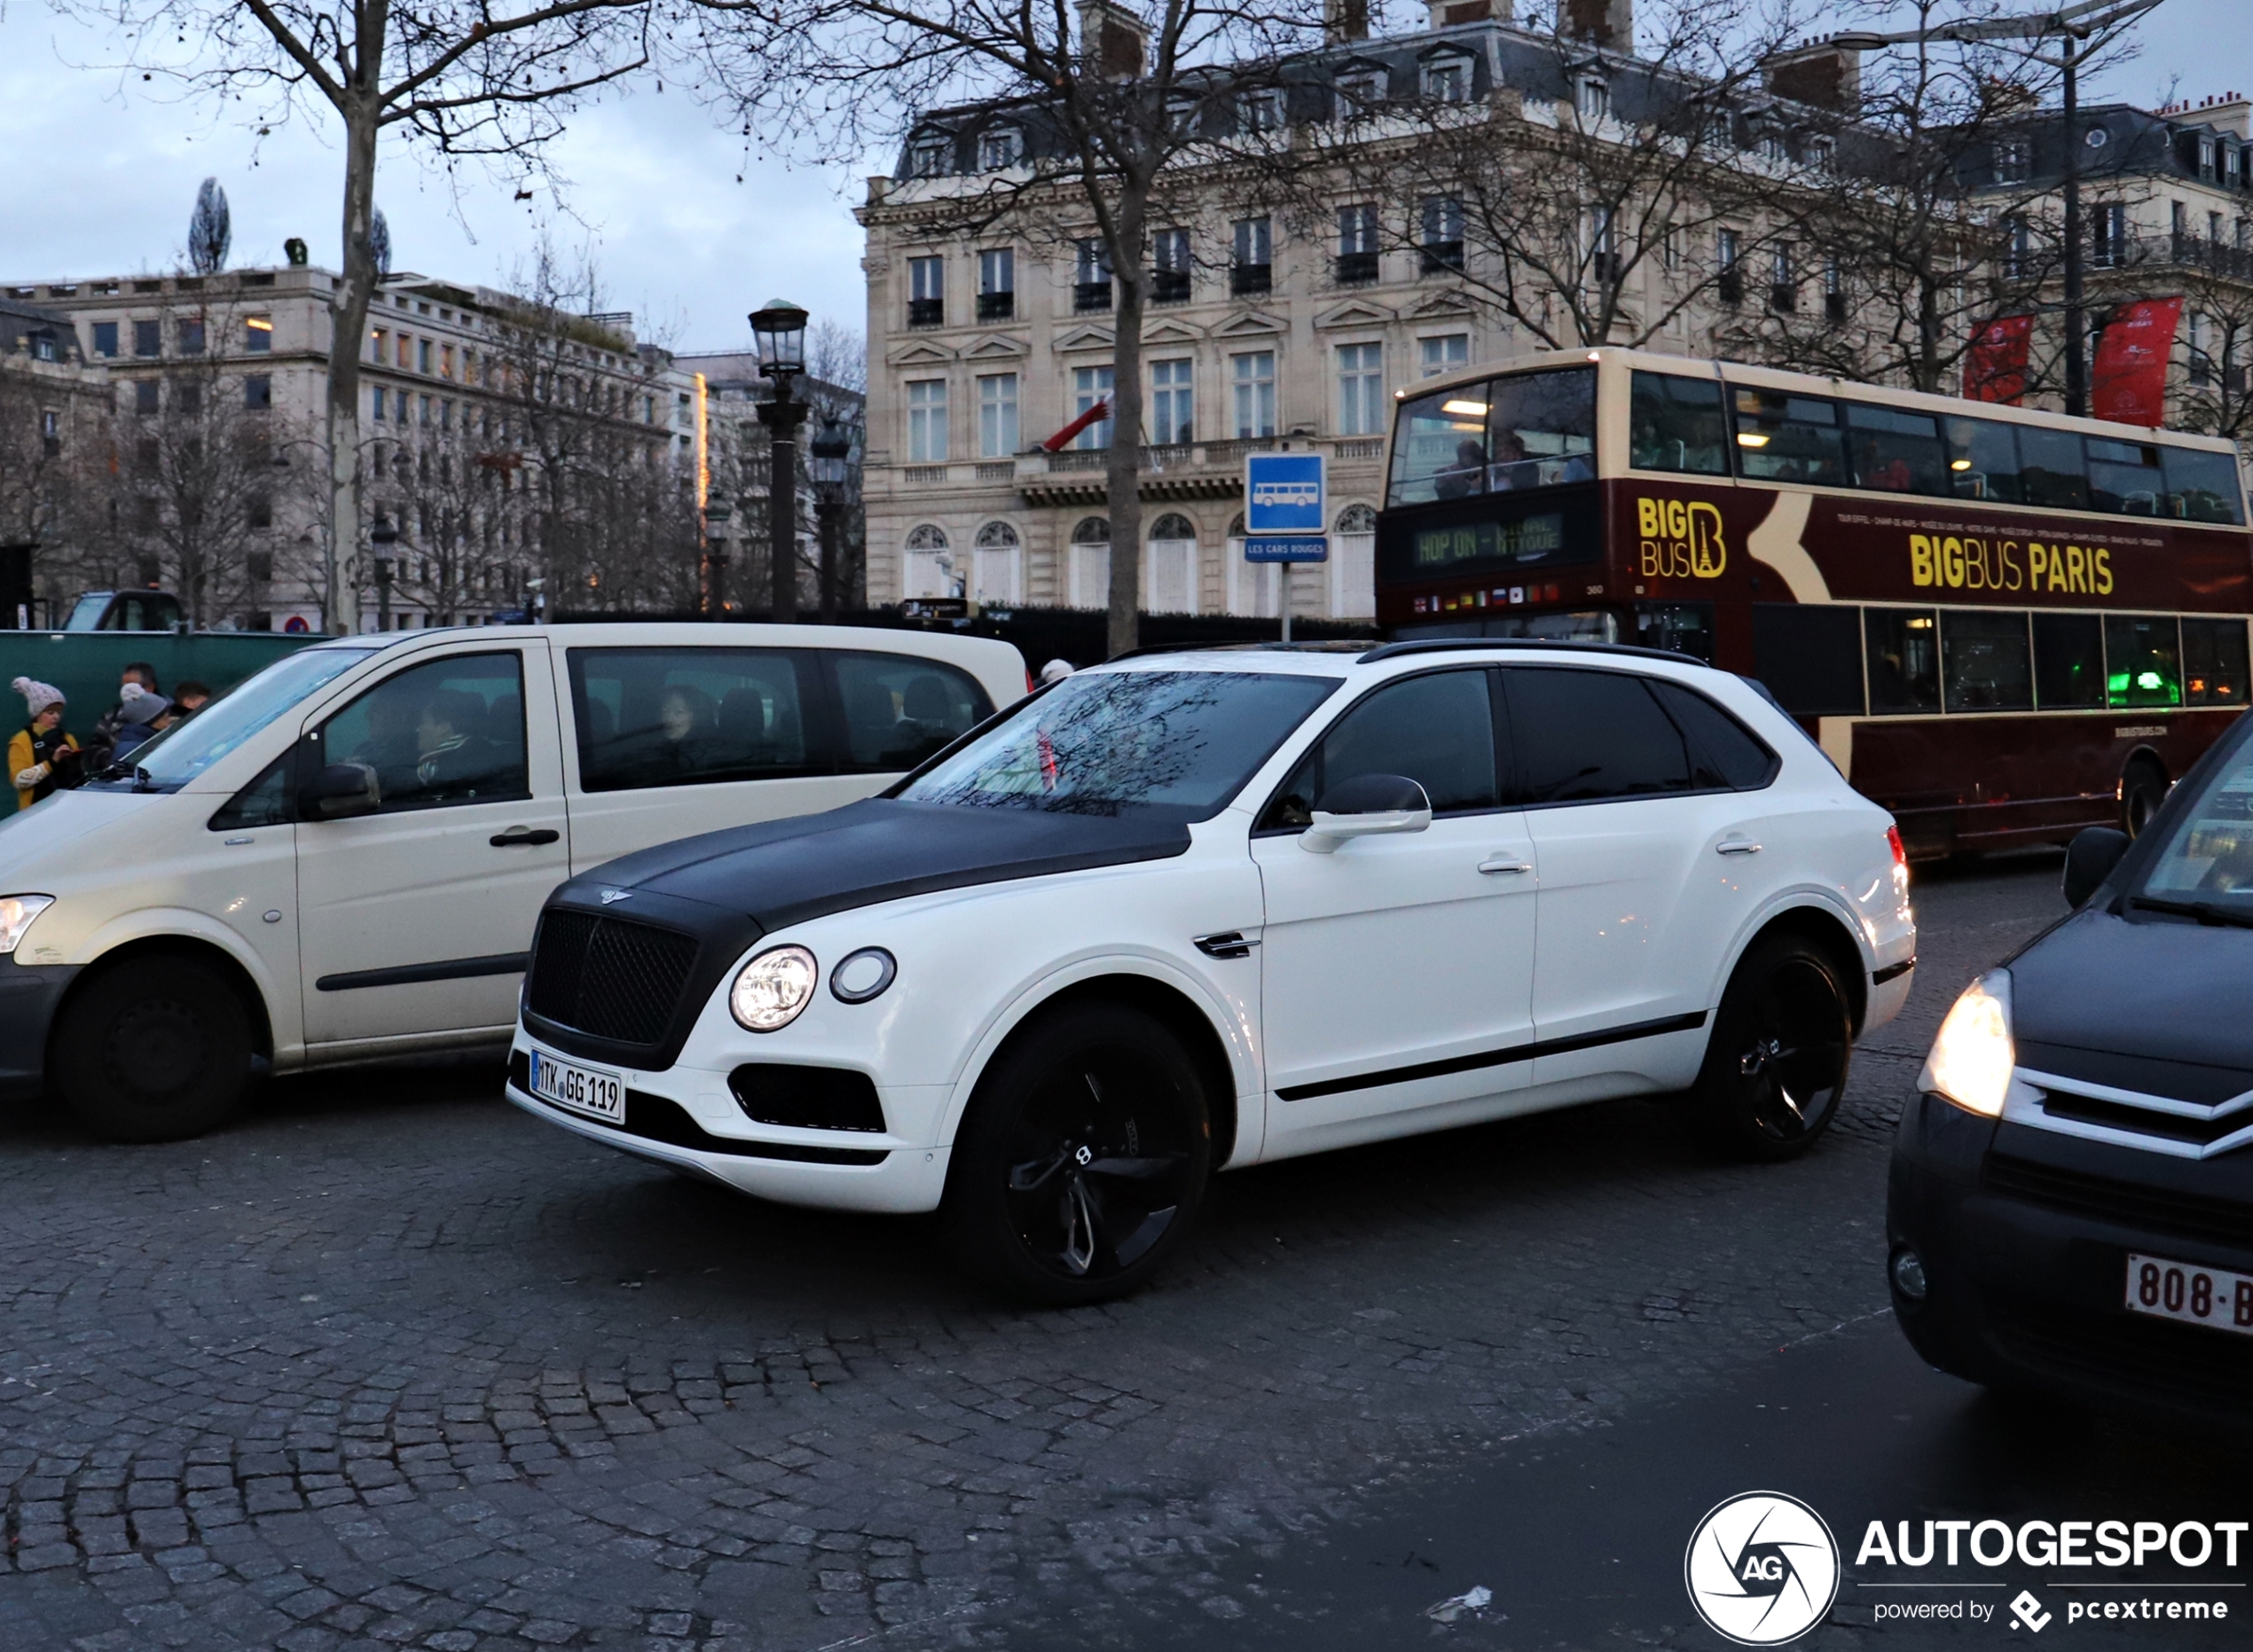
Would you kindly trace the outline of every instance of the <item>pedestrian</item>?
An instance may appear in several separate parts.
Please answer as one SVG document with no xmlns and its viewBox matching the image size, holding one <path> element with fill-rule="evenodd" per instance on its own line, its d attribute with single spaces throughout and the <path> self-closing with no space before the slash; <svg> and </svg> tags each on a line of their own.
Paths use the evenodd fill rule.
<svg viewBox="0 0 2253 1652">
<path fill-rule="evenodd" d="M 143 688 L 137 682 L 129 682 L 122 686 L 117 716 L 119 724 L 112 752 L 113 761 L 122 761 L 161 730 L 169 719 L 171 702 L 163 696 Z"/>
<path fill-rule="evenodd" d="M 1055 683 L 1072 674 L 1075 668 L 1068 662 L 1060 658 L 1054 658 L 1043 666 L 1040 674 L 1040 681 L 1044 685 Z"/>
<path fill-rule="evenodd" d="M 7 768 L 17 791 L 19 810 L 27 809 L 59 789 L 75 786 L 83 776 L 77 741 L 60 728 L 66 704 L 61 692 L 51 685 L 21 677 L 13 679 L 12 689 L 25 699 L 28 709 L 28 723 L 9 740 Z"/>
<path fill-rule="evenodd" d="M 208 686 L 197 680 L 189 679 L 181 681 L 171 696 L 176 719 L 183 719 L 200 710 L 212 696 Z"/>
<path fill-rule="evenodd" d="M 152 695 L 160 693 L 156 671 L 152 662 L 134 662 L 126 664 L 120 672 L 120 700 L 98 721 L 86 746 L 87 773 L 98 773 L 108 767 L 118 753 L 121 732 L 125 725 L 122 715 L 126 688 L 135 687 Z"/>
</svg>

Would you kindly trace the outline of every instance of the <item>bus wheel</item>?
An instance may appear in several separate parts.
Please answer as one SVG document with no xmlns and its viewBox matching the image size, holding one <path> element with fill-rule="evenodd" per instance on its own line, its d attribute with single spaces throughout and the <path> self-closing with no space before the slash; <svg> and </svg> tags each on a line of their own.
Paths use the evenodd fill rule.
<svg viewBox="0 0 2253 1652">
<path fill-rule="evenodd" d="M 159 1142 L 198 1136 L 228 1119 L 242 1103 L 255 1053 L 249 1016 L 232 985 L 202 960 L 177 954 L 145 953 L 104 969 L 67 1003 L 56 1029 L 51 1069 L 60 1096 L 79 1123 L 95 1135 L 118 1142 Z"/>
<path fill-rule="evenodd" d="M 2120 812 L 2122 827 L 2131 838 L 2139 837 L 2163 802 L 2169 787 L 2164 771 L 2154 762 L 2140 760 L 2131 763 L 2123 773 L 2120 785 Z"/>
</svg>

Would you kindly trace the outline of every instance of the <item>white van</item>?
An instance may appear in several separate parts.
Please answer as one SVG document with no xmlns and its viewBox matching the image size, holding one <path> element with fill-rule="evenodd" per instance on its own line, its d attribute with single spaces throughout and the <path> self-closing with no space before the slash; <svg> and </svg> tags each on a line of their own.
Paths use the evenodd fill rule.
<svg viewBox="0 0 2253 1652">
<path fill-rule="evenodd" d="M 506 1043 L 515 1024 L 521 974 L 542 902 L 562 880 L 631 851 L 729 826 L 823 810 L 867 795 L 1027 690 L 1023 657 L 1007 643 L 936 633 L 839 628 L 623 622 L 422 631 L 324 641 L 287 655 L 135 754 L 133 778 L 96 780 L 0 822 L 0 1094 L 57 1092 L 86 1127 L 114 1139 L 173 1139 L 208 1130 L 231 1114 L 259 1067 L 282 1071 Z"/>
</svg>

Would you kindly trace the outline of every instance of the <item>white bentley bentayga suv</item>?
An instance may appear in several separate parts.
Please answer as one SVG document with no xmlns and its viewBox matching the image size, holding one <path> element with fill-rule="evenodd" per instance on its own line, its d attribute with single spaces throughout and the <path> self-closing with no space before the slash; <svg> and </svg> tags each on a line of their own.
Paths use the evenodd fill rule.
<svg viewBox="0 0 2253 1652">
<path fill-rule="evenodd" d="M 879 796 L 825 813 L 720 831 L 630 856 L 564 883 L 541 916 L 508 1087 L 523 1109 L 600 1141 L 780 1202 L 901 1213 L 936 1210 L 962 1262 L 1017 1296 L 1064 1304 L 1113 1296 L 1147 1279 L 1181 1241 L 1213 1170 L 1624 1094 L 1674 1094 L 1687 1125 L 1723 1149 L 1768 1161 L 1803 1152 L 1835 1115 L 1855 1037 L 1894 1016 L 1909 990 L 1916 931 L 1894 827 L 1755 685 L 1683 657 L 1621 647 L 1484 641 L 1236 648 L 1142 654 L 1077 674 L 999 715 Z"/>
</svg>

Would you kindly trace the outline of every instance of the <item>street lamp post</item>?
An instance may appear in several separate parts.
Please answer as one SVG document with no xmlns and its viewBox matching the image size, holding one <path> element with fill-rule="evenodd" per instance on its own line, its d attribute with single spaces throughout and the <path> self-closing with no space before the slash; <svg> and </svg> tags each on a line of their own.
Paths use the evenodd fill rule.
<svg viewBox="0 0 2253 1652">
<path fill-rule="evenodd" d="M 704 594 L 707 619 L 717 622 L 726 618 L 726 581 L 729 558 L 728 546 L 732 525 L 732 506 L 726 499 L 709 499 L 704 511 L 704 528 L 706 539 Z"/>
<path fill-rule="evenodd" d="M 2042 41 L 2053 35 L 2062 37 L 2061 56 L 2053 60 L 2029 46 L 2026 55 L 2062 70 L 2063 157 L 2062 164 L 2064 327 L 2067 415 L 2084 416 L 2087 411 L 2088 378 L 2085 348 L 2084 267 L 2079 190 L 2082 139 L 2077 119 L 2078 49 L 2095 34 L 2113 28 L 2156 6 L 2162 0 L 2081 0 L 2052 12 L 1982 19 L 1893 33 L 1852 32 L 1832 36 L 1826 43 L 1850 50 L 1878 50 L 1891 45 L 1932 41 Z"/>
<path fill-rule="evenodd" d="M 828 416 L 810 444 L 809 471 L 815 488 L 820 552 L 819 590 L 820 616 L 824 624 L 835 624 L 839 601 L 837 587 L 838 529 L 853 442 L 851 429 L 835 416 Z"/>
<path fill-rule="evenodd" d="M 369 536 L 373 554 L 375 580 L 378 597 L 378 630 L 388 632 L 391 628 L 392 551 L 398 538 L 398 533 L 387 514 L 378 513 L 371 526 Z"/>
<path fill-rule="evenodd" d="M 758 345 L 761 376 L 774 380 L 774 394 L 758 406 L 758 418 L 770 430 L 772 454 L 769 511 L 772 542 L 772 622 L 786 624 L 797 622 L 797 432 L 811 410 L 793 395 L 793 380 L 805 371 L 804 334 L 809 317 L 805 309 L 777 298 L 750 317 Z"/>
</svg>

